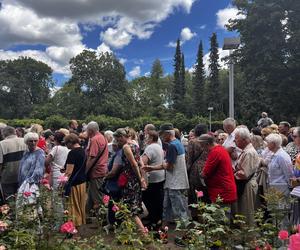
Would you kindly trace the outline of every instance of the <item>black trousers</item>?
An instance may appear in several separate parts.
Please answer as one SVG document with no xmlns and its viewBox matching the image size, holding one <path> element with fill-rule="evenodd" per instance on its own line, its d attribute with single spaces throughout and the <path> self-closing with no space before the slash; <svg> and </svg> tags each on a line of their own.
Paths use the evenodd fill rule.
<svg viewBox="0 0 300 250">
<path fill-rule="evenodd" d="M 149 183 L 148 187 L 144 192 L 143 190 L 142 197 L 143 201 L 149 213 L 148 217 L 150 221 L 150 223 L 154 223 L 155 225 L 158 221 L 162 220 L 163 206 L 164 192 L 163 188 L 164 184 L 164 180 L 163 182 L 155 183 Z"/>
</svg>

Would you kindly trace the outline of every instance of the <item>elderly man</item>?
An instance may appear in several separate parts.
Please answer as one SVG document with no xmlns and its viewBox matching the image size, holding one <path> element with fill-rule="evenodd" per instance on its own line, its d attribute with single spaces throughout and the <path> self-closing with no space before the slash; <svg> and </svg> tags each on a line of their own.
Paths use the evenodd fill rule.
<svg viewBox="0 0 300 250">
<path fill-rule="evenodd" d="M 232 118 L 226 118 L 223 122 L 223 126 L 224 130 L 228 135 L 228 136 L 222 145 L 225 147 L 231 157 L 233 169 L 236 164 L 236 161 L 241 151 L 240 150 L 237 146 L 235 142 L 235 137 L 236 121 Z"/>
<path fill-rule="evenodd" d="M 290 130 L 291 126 L 289 122 L 285 121 L 281 121 L 279 124 L 278 129 L 280 134 L 281 134 L 287 137 L 288 139 L 288 143 L 292 142 L 293 141 L 292 134 L 291 135 Z"/>
<path fill-rule="evenodd" d="M 146 171 L 150 171 L 164 169 L 166 170 L 164 189 L 163 216 L 163 220 L 164 224 L 171 221 L 181 219 L 185 220 L 189 219 L 188 211 L 187 192 L 189 185 L 186 166 L 185 157 L 185 153 L 184 148 L 180 141 L 175 137 L 175 133 L 174 128 L 172 124 L 163 124 L 160 128 L 160 133 L 163 141 L 167 146 L 165 163 L 159 165 L 153 166 L 145 166 L 143 169 Z"/>
<path fill-rule="evenodd" d="M 102 195 L 99 190 L 103 183 L 103 179 L 107 173 L 108 151 L 108 147 L 107 142 L 105 138 L 99 131 L 99 127 L 97 122 L 91 121 L 87 126 L 87 134 L 89 138 L 89 142 L 86 151 L 86 158 L 87 156 L 86 165 L 86 171 L 89 182 L 88 195 L 89 199 L 88 200 L 88 210 L 98 208 L 102 200 Z"/>
<path fill-rule="evenodd" d="M 242 151 L 239 157 L 236 165 L 234 174 L 237 186 L 238 200 L 232 207 L 233 214 L 236 214 L 245 216 L 246 223 L 249 225 L 254 225 L 254 220 L 255 206 L 257 199 L 258 183 L 257 185 L 255 174 L 260 162 L 260 159 L 255 149 L 251 143 L 250 131 L 246 128 L 242 127 L 236 129 L 235 134 L 235 140 L 236 144 Z"/>
<path fill-rule="evenodd" d="M 261 117 L 257 123 L 258 127 L 260 128 L 264 128 L 269 126 L 274 123 L 272 119 L 267 116 L 269 115 L 265 112 L 262 112 L 261 115 Z"/>
<path fill-rule="evenodd" d="M 14 128 L 7 125 L 2 131 L 3 136 L 5 139 L 0 142 L 0 178 L 4 196 L 5 200 L 9 196 L 15 194 L 18 188 L 18 183 L 19 163 L 22 158 L 23 154 L 26 149 L 26 145 L 23 138 L 18 138 Z"/>
</svg>

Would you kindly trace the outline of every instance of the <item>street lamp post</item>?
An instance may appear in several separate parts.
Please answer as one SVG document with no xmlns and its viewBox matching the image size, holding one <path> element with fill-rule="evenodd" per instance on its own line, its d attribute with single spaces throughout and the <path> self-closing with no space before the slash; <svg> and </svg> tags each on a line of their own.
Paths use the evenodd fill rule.
<svg viewBox="0 0 300 250">
<path fill-rule="evenodd" d="M 209 115 L 209 130 L 211 133 L 211 112 L 213 111 L 213 107 L 208 107 Z"/>
<path fill-rule="evenodd" d="M 240 38 L 238 37 L 235 37 L 231 38 L 224 38 L 224 41 L 223 50 L 229 50 L 230 61 L 229 62 L 229 117 L 234 118 L 234 66 L 232 58 L 232 53 L 233 49 L 237 49 L 239 47 L 240 43 Z"/>
</svg>

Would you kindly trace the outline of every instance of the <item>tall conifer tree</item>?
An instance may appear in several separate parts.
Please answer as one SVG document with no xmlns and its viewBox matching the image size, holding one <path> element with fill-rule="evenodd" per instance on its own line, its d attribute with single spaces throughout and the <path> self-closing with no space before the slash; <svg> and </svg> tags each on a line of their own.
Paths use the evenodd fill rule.
<svg viewBox="0 0 300 250">
<path fill-rule="evenodd" d="M 219 74 L 220 66 L 218 61 L 219 59 L 218 45 L 216 33 L 213 33 L 210 39 L 210 44 L 209 65 L 209 73 L 208 92 L 206 104 L 213 107 L 218 108 L 220 104 L 219 102 L 220 98 L 220 89 Z"/>
<path fill-rule="evenodd" d="M 177 44 L 175 53 L 174 58 L 174 79 L 173 98 L 173 109 L 177 111 L 180 111 L 181 107 L 182 95 L 183 94 L 182 87 L 182 78 L 181 74 L 182 64 L 182 57 L 180 44 L 180 40 L 178 38 L 177 40 Z"/>
<path fill-rule="evenodd" d="M 204 98 L 203 93 L 204 93 L 205 73 L 203 59 L 203 46 L 202 41 L 200 41 L 198 49 L 196 65 L 195 66 L 193 77 L 193 109 L 195 110 L 195 114 L 199 114 L 204 111 Z"/>
</svg>

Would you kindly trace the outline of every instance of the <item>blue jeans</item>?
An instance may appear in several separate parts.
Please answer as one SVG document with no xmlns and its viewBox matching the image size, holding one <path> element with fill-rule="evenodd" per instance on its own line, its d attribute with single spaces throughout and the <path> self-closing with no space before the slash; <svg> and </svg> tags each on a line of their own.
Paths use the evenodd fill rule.
<svg viewBox="0 0 300 250">
<path fill-rule="evenodd" d="M 189 218 L 188 209 L 188 205 L 187 190 L 176 190 L 170 189 L 166 188 L 168 189 L 164 189 L 164 193 L 163 212 L 163 221 L 168 222 L 175 220 L 188 220 Z"/>
</svg>

